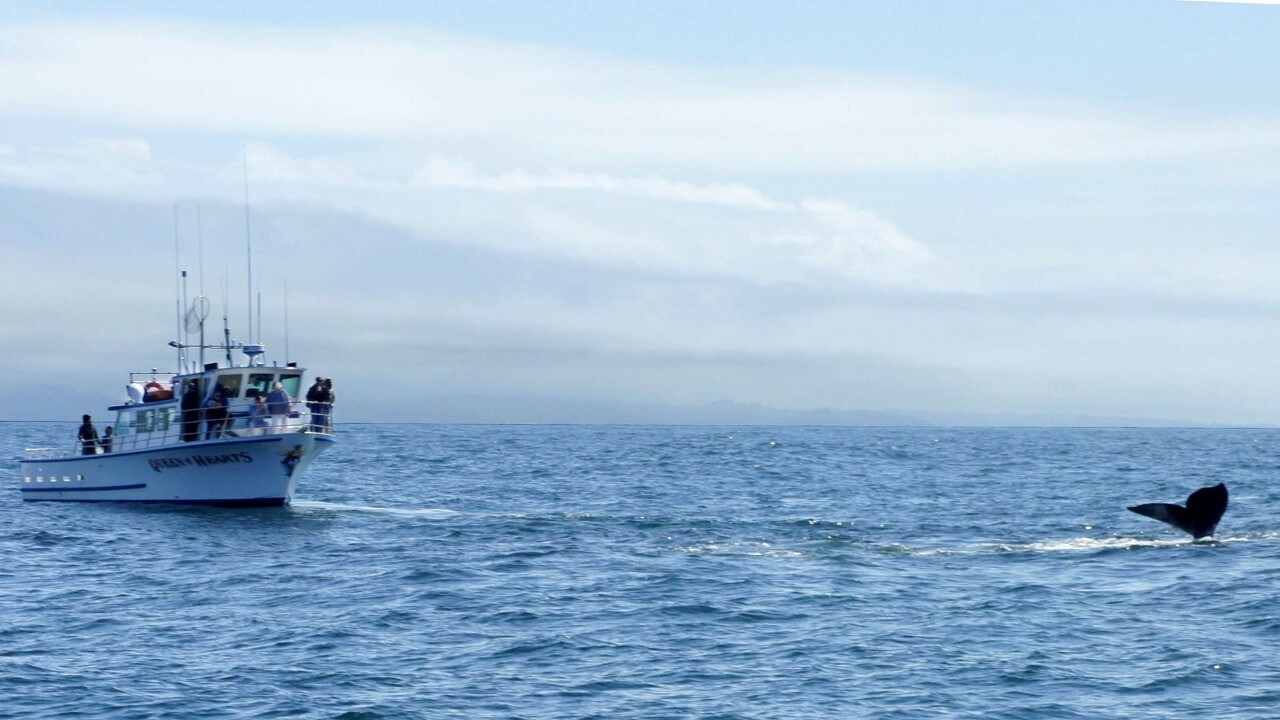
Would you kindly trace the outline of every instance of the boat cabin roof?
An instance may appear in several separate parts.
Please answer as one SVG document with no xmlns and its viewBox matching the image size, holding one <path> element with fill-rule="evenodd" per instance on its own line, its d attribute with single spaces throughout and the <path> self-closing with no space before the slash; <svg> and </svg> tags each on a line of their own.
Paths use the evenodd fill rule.
<svg viewBox="0 0 1280 720">
<path fill-rule="evenodd" d="M 258 396 L 265 396 L 270 393 L 274 382 L 279 381 L 290 396 L 297 397 L 305 369 L 296 367 L 251 366 L 210 369 L 200 373 L 176 376 L 175 384 L 181 386 L 192 380 L 199 382 L 203 394 L 211 394 L 215 386 L 221 387 L 228 400 L 236 398 L 250 398 Z"/>
<path fill-rule="evenodd" d="M 108 408 L 109 412 L 148 407 L 155 407 L 178 402 L 181 396 L 181 388 L 193 380 L 199 384 L 199 392 L 202 398 L 212 397 L 215 387 L 221 388 L 228 403 L 248 402 L 257 397 L 265 397 L 270 393 L 275 382 L 281 382 L 286 393 L 294 398 L 299 397 L 305 367 L 248 366 L 238 367 L 211 368 L 202 372 L 172 376 L 172 391 L 164 399 L 129 403 Z"/>
</svg>

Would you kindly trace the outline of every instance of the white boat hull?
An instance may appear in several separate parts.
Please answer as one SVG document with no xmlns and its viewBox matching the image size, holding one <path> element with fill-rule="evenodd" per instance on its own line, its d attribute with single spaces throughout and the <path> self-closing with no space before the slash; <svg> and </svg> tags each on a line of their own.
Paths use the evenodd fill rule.
<svg viewBox="0 0 1280 720">
<path fill-rule="evenodd" d="M 23 460 L 21 491 L 24 501 L 176 503 L 228 506 L 276 506 L 290 503 L 298 483 L 312 461 L 335 441 L 331 436 L 309 432 L 289 433 L 185 443 L 156 448 L 46 459 L 32 458 Z"/>
</svg>

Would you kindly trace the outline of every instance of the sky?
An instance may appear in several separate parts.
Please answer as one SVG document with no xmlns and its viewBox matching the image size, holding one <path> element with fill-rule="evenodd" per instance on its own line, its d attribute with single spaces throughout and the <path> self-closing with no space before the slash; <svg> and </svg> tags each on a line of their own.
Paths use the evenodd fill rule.
<svg viewBox="0 0 1280 720">
<path fill-rule="evenodd" d="M 468 397 L 497 420 L 527 418 L 529 406 L 567 407 L 565 419 L 592 422 L 609 405 L 698 407 L 726 402 L 781 408 L 1042 416 L 1157 418 L 1244 425 L 1280 423 L 1280 287 L 1280 92 L 1280 5 L 1172 0 L 861 0 L 857 2 L 397 2 L 45 3 L 0 1 L 0 255 L 0 419 L 73 419 L 122 399 L 128 371 L 174 369 L 179 296 L 207 295 L 236 340 L 262 340 L 270 357 L 335 379 L 341 421 L 463 420 Z"/>
</svg>

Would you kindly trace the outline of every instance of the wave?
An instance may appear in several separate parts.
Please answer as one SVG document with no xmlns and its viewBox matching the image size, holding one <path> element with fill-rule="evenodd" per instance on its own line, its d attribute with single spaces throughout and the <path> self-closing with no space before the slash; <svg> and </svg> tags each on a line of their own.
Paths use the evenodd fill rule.
<svg viewBox="0 0 1280 720">
<path fill-rule="evenodd" d="M 1091 553 L 1109 551 L 1122 551 L 1157 548 L 1215 547 L 1278 537 L 1276 533 L 1260 533 L 1196 540 L 1185 538 L 1170 539 L 1135 537 L 1112 537 L 1108 538 L 1088 537 L 1069 538 L 1021 543 L 979 543 L 950 548 L 915 549 L 903 546 L 893 546 L 892 550 L 900 552 L 905 551 L 925 556 L 1021 553 Z"/>
<path fill-rule="evenodd" d="M 378 513 L 401 516 L 424 517 L 434 519 L 445 519 L 457 516 L 459 512 L 441 508 L 421 508 L 383 507 L 312 500 L 294 500 L 291 504 L 292 508 L 299 510 L 320 510 L 342 512 L 348 511 L 353 512 Z"/>
<path fill-rule="evenodd" d="M 677 551 L 685 554 L 698 555 L 706 554 L 712 555 L 769 557 L 801 557 L 806 554 L 799 550 L 774 547 L 771 543 L 759 541 L 726 541 L 724 542 L 706 542 L 678 547 Z"/>
</svg>

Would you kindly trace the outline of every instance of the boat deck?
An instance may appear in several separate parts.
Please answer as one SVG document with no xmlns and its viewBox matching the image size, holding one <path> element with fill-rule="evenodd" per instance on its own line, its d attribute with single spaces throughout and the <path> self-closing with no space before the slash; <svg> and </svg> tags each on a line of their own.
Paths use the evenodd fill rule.
<svg viewBox="0 0 1280 720">
<path fill-rule="evenodd" d="M 275 417 L 254 415 L 241 408 L 233 408 L 223 416 L 215 410 L 205 408 L 183 411 L 173 402 L 148 403 L 130 406 L 129 425 L 122 422 L 107 426 L 114 428 L 109 451 L 103 441 L 105 428 L 99 431 L 99 445 L 88 454 L 78 440 L 61 447 L 27 449 L 24 461 L 51 460 L 178 447 L 200 442 L 285 434 L 308 433 L 333 436 L 332 407 L 321 403 L 292 401 L 289 414 Z M 311 407 L 322 406 L 323 410 L 313 413 Z M 184 425 L 188 425 L 188 433 L 184 439 Z"/>
</svg>

